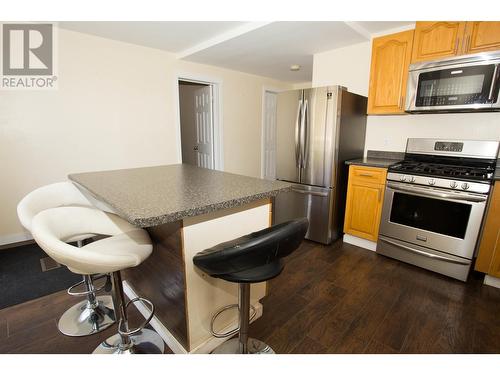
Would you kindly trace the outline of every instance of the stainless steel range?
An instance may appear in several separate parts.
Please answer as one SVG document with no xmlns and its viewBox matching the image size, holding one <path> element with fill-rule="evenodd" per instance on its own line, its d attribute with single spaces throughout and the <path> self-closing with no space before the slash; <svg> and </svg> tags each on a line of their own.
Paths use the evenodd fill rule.
<svg viewBox="0 0 500 375">
<path fill-rule="evenodd" d="M 378 253 L 465 281 L 468 275 L 473 258 L 489 193 L 491 189 L 500 142 L 490 141 L 475 141 L 410 138 L 407 143 L 405 159 L 389 168 L 377 248 Z"/>
</svg>

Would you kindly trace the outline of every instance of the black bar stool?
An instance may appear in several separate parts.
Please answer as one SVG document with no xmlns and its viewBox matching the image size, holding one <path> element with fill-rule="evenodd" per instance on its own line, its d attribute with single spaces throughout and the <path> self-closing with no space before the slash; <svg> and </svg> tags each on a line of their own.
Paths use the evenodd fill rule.
<svg viewBox="0 0 500 375">
<path fill-rule="evenodd" d="M 239 333 L 238 337 L 228 340 L 212 352 L 218 354 L 256 354 L 275 353 L 268 345 L 258 340 L 248 337 L 248 330 L 250 322 L 250 284 L 269 280 L 279 275 L 284 267 L 281 259 L 289 255 L 299 247 L 308 229 L 308 221 L 306 217 L 273 226 L 212 247 L 196 254 L 193 260 L 195 265 L 210 276 L 239 284 L 239 299 L 238 304 L 240 315 Z"/>
</svg>

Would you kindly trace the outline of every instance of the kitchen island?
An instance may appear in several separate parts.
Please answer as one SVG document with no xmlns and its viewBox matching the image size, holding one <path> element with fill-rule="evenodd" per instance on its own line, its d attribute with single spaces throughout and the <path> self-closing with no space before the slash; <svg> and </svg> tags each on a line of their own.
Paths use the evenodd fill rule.
<svg viewBox="0 0 500 375">
<path fill-rule="evenodd" d="M 194 267 L 192 257 L 198 252 L 222 242 L 271 226 L 272 208 L 271 200 L 278 194 L 291 188 L 287 182 L 271 181 L 200 168 L 185 164 L 162 166 L 73 174 L 68 176 L 97 208 L 116 214 L 133 224 L 148 230 L 154 246 L 152 255 L 140 265 L 123 272 L 124 288 L 129 298 L 140 296 L 150 299 L 155 305 L 155 316 L 150 323 L 175 353 L 209 352 L 224 340 L 213 337 L 210 331 L 210 325 L 213 314 L 223 306 L 237 303 L 237 285 L 209 277 Z M 237 326 L 237 311 L 235 309 L 219 316 L 215 326 L 216 331 L 227 331 Z M 262 315 L 262 305 L 258 302 L 266 293 L 266 282 L 252 285 L 251 302 L 257 312 L 255 319 Z M 144 316 L 149 314 L 145 304 L 135 303 Z"/>
</svg>

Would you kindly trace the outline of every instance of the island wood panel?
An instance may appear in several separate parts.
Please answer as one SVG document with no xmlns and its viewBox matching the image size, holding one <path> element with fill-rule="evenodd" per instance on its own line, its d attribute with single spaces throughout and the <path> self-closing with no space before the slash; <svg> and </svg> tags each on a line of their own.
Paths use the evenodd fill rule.
<svg viewBox="0 0 500 375">
<path fill-rule="evenodd" d="M 182 247 L 182 222 L 178 221 L 148 228 L 147 229 L 153 243 L 153 251 L 150 257 L 138 266 L 123 271 L 123 279 L 127 281 L 139 296 L 151 300 L 155 306 L 155 315 L 185 349 L 189 351 L 189 339 L 187 321 L 186 298 L 186 283 L 184 271 L 184 263 Z"/>
<path fill-rule="evenodd" d="M 221 308 L 238 302 L 238 284 L 229 282 L 209 276 L 194 266 L 192 259 L 195 254 L 220 243 L 232 240 L 241 236 L 269 227 L 269 222 L 271 206 L 269 198 L 241 206 L 218 211 L 211 213 L 183 219 L 183 251 L 185 259 L 186 290 L 190 351 L 195 351 L 212 337 L 210 330 L 211 317 Z M 225 331 L 238 321 L 237 308 L 219 316 L 215 325 L 215 331 Z M 251 304 L 257 306 L 259 300 L 266 295 L 266 282 L 251 284 Z"/>
</svg>

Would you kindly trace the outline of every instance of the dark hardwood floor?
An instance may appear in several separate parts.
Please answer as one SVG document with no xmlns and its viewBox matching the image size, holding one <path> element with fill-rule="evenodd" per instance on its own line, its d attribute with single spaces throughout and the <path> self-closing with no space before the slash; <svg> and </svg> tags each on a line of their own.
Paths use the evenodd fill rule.
<svg viewBox="0 0 500 375">
<path fill-rule="evenodd" d="M 264 316 L 251 325 L 250 335 L 271 345 L 277 353 L 500 353 L 500 290 L 482 284 L 482 275 L 475 273 L 464 283 L 378 255 L 372 252 L 339 241 L 328 247 L 306 242 L 286 260 L 286 267 L 281 275 L 270 282 L 268 295 L 263 300 Z M 57 331 L 56 322 L 61 313 L 76 301 L 63 291 L 15 306 L 0 310 L 0 353 L 90 353 L 100 341 L 114 333 L 114 327 L 97 335 L 81 338 L 66 337 Z M 131 311 L 132 324 L 140 321 L 139 312 Z"/>
</svg>

